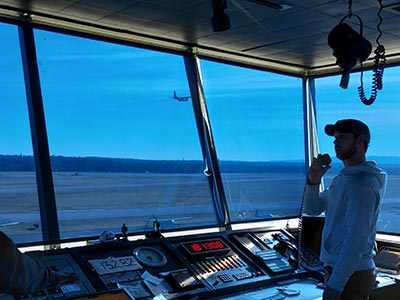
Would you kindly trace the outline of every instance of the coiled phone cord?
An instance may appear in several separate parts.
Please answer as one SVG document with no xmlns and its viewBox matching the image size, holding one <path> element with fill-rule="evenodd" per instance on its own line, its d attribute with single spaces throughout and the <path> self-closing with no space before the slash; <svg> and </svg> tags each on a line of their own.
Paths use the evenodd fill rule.
<svg viewBox="0 0 400 300">
<path fill-rule="evenodd" d="M 359 97 L 363 104 L 367 105 L 371 105 L 375 100 L 377 96 L 377 91 L 382 89 L 383 85 L 382 81 L 384 69 L 386 61 L 385 54 L 385 50 L 384 46 L 380 44 L 379 40 L 382 35 L 382 32 L 380 27 L 382 23 L 382 19 L 381 14 L 383 7 L 382 0 L 378 0 L 380 6 L 379 10 L 377 14 L 379 21 L 377 28 L 379 34 L 376 40 L 377 46 L 376 50 L 374 51 L 375 55 L 374 61 L 371 94 L 369 100 L 365 95 L 363 84 L 363 74 L 362 61 L 361 65 L 360 86 L 357 88 L 358 90 Z"/>
</svg>

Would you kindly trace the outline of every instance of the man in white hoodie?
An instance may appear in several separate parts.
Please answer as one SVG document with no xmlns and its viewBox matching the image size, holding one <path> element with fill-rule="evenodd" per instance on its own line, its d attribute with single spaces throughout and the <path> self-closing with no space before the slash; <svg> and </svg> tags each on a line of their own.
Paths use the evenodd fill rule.
<svg viewBox="0 0 400 300">
<path fill-rule="evenodd" d="M 304 208 L 306 213 L 313 215 L 318 215 L 325 212 L 325 224 L 323 232 L 320 259 L 324 264 L 326 271 L 325 281 L 326 287 L 323 294 L 323 300 L 361 300 L 368 299 L 369 295 L 375 284 L 376 272 L 373 258 L 375 254 L 374 248 L 377 222 L 379 209 L 386 183 L 386 174 L 372 161 L 366 161 L 366 153 L 370 140 L 370 131 L 366 124 L 358 120 L 346 119 L 325 126 L 325 134 L 334 137 L 334 146 L 336 157 L 343 162 L 344 167 L 333 180 L 329 188 L 319 193 L 319 187 L 322 177 L 331 166 L 323 165 L 319 159 L 314 157 L 309 170 L 309 175 L 304 195 Z"/>
</svg>

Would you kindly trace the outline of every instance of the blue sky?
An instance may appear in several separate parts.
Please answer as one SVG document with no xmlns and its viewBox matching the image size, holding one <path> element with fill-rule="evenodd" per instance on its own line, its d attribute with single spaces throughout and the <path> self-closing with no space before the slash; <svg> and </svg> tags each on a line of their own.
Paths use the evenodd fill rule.
<svg viewBox="0 0 400 300">
<path fill-rule="evenodd" d="M 332 138 L 325 135 L 322 132 L 324 124 L 334 122 L 338 119 L 347 118 L 354 118 L 362 120 L 370 127 L 371 135 L 371 140 L 370 147 L 367 154 L 371 156 L 399 156 L 397 133 L 400 127 L 400 105 L 398 99 L 398 94 L 400 78 L 399 67 L 395 68 L 386 68 L 383 77 L 383 89 L 379 91 L 375 102 L 369 106 L 364 105 L 358 97 L 357 88 L 360 84 L 360 73 L 352 74 L 351 77 L 349 87 L 345 90 L 338 87 L 340 76 L 329 78 L 320 79 L 316 81 L 318 102 L 317 107 L 318 112 L 319 136 L 322 151 L 332 151 Z M 372 82 L 371 77 L 372 71 L 364 72 L 364 87 L 367 98 L 371 96 L 371 86 Z"/>
<path fill-rule="evenodd" d="M 182 96 L 188 95 L 189 91 L 182 57 L 41 31 L 35 31 L 37 50 L 51 155 L 98 156 L 155 159 L 201 159 L 201 155 L 191 102 L 178 102 L 171 98 L 174 89 Z M 206 98 L 218 154 L 222 160 L 290 160 L 303 158 L 303 135 L 301 79 L 214 63 L 201 61 Z M 332 152 L 332 139 L 322 134 L 323 125 L 344 118 L 359 118 L 371 126 L 372 138 L 369 155 L 397 156 L 397 132 L 400 120 L 397 116 L 400 108 L 397 97 L 399 74 L 398 69 L 386 69 L 384 76 L 384 89 L 378 92 L 377 101 L 371 106 L 365 106 L 358 98 L 359 74 L 352 74 L 348 90 L 339 89 L 339 77 L 316 79 L 317 93 L 318 124 L 320 131 L 321 152 Z M 0 62 L 3 71 L 0 79 L 2 108 L 0 126 L 8 129 L 0 132 L 2 142 L 0 154 L 32 154 L 23 79 L 20 60 L 17 30 L 14 26 L 0 24 L 0 35 L 10 43 L 2 43 L 0 50 L 5 59 Z M 364 83 L 368 97 L 371 85 L 370 72 L 364 72 Z"/>
</svg>

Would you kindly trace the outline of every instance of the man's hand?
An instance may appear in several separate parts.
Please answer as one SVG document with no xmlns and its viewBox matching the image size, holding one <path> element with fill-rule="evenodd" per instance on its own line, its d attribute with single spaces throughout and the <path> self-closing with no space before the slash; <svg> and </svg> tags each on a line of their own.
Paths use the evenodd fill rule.
<svg viewBox="0 0 400 300">
<path fill-rule="evenodd" d="M 50 285 L 53 286 L 57 286 L 69 283 L 79 283 L 81 279 L 80 278 L 77 274 L 73 273 L 64 273 L 55 271 L 51 271 L 50 278 Z"/>
<path fill-rule="evenodd" d="M 341 292 L 338 291 L 328 286 L 326 286 L 324 291 L 323 294 L 323 300 L 340 300 Z"/>
<path fill-rule="evenodd" d="M 313 160 L 309 169 L 309 181 L 313 184 L 319 184 L 321 181 L 322 176 L 327 172 L 327 170 L 331 168 L 330 164 L 326 164 L 320 159 L 321 155 L 319 154 L 317 158 L 313 158 Z"/>
</svg>

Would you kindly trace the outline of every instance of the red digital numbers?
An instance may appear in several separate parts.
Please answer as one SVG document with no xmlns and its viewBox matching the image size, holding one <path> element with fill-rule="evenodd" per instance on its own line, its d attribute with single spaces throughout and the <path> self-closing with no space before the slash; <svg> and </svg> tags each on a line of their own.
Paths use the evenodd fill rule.
<svg viewBox="0 0 400 300">
<path fill-rule="evenodd" d="M 223 244 L 219 241 L 212 241 L 210 242 L 206 242 L 202 244 L 204 249 L 206 250 L 223 249 L 225 248 Z"/>
<path fill-rule="evenodd" d="M 199 244 L 195 243 L 193 244 L 190 245 L 190 246 L 193 251 L 197 252 L 201 252 L 203 250 L 201 246 Z"/>
<path fill-rule="evenodd" d="M 214 249 L 212 247 L 212 242 L 204 242 L 203 244 L 202 242 L 203 249 L 206 250 L 210 250 Z"/>
<path fill-rule="evenodd" d="M 225 248 L 224 244 L 221 243 L 223 242 L 217 241 L 213 243 L 214 249 L 223 249 Z"/>
<path fill-rule="evenodd" d="M 224 244 L 221 241 L 217 240 L 215 241 L 210 241 L 199 243 L 194 243 L 190 244 L 190 248 L 195 252 L 211 251 L 212 250 L 224 249 L 226 248 Z"/>
</svg>

